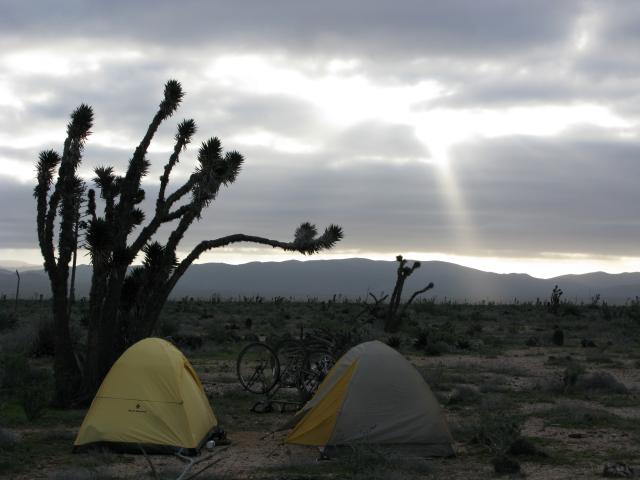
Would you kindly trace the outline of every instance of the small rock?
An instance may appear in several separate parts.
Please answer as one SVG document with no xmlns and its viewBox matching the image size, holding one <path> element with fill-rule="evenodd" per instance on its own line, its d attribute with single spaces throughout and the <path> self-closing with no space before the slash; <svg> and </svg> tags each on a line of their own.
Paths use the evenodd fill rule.
<svg viewBox="0 0 640 480">
<path fill-rule="evenodd" d="M 613 478 L 634 478 L 636 474 L 633 468 L 626 464 L 621 462 L 607 462 L 604 466 L 602 474 L 604 477 Z"/>
<path fill-rule="evenodd" d="M 587 437 L 585 436 L 587 435 L 580 433 L 572 433 L 567 436 L 570 438 L 579 439 Z"/>
<path fill-rule="evenodd" d="M 593 341 L 589 339 L 582 339 L 581 344 L 583 348 L 592 348 L 597 347 L 596 343 Z"/>
</svg>

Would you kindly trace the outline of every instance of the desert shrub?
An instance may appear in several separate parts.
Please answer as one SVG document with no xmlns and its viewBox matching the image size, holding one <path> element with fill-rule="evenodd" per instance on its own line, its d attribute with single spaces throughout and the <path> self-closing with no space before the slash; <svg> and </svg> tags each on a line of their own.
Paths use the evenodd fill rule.
<svg viewBox="0 0 640 480">
<path fill-rule="evenodd" d="M 508 453 L 515 456 L 540 457 L 549 457 L 548 453 L 540 448 L 534 443 L 529 439 L 525 437 L 520 437 L 514 441 L 509 448 Z"/>
<path fill-rule="evenodd" d="M 22 386 L 21 386 L 19 395 L 21 404 L 28 419 L 32 421 L 40 418 L 45 411 L 51 399 L 52 387 L 52 379 L 49 373 L 43 369 L 35 369 L 30 371 Z"/>
<path fill-rule="evenodd" d="M 496 456 L 506 454 L 511 446 L 521 435 L 521 420 L 517 417 L 483 406 L 480 412 L 480 415 L 474 440 L 478 443 L 487 447 Z"/>
<path fill-rule="evenodd" d="M 562 315 L 564 316 L 568 316 L 581 317 L 581 312 L 579 306 L 573 303 L 566 303 L 563 308 Z"/>
<path fill-rule="evenodd" d="M 441 340 L 437 340 L 439 341 L 429 342 L 424 350 L 425 354 L 429 356 L 438 356 L 443 354 L 450 353 L 452 349 L 451 345 Z"/>
<path fill-rule="evenodd" d="M 24 380 L 28 375 L 30 370 L 26 357 L 24 355 L 16 354 L 7 354 L 0 357 L 0 387 L 9 392 L 15 392 L 23 384 Z"/>
<path fill-rule="evenodd" d="M 584 348 L 596 348 L 597 344 L 592 340 L 591 339 L 583 338 L 581 341 L 581 346 Z M 605 355 L 602 352 L 598 355 L 590 354 L 589 357 L 594 358 L 597 356 L 605 357 L 603 356 Z M 593 360 L 589 360 L 587 361 L 591 361 Z"/>
<path fill-rule="evenodd" d="M 90 317 L 88 313 L 86 314 L 82 314 L 79 319 L 79 323 L 82 327 L 87 328 L 88 328 L 90 320 Z"/>
<path fill-rule="evenodd" d="M 581 376 L 579 375 L 575 383 L 575 388 L 588 391 L 598 391 L 612 393 L 625 394 L 629 392 L 628 388 L 613 375 L 611 373 L 604 371 L 596 371 Z"/>
<path fill-rule="evenodd" d="M 640 297 L 636 296 L 630 303 L 629 307 L 627 311 L 629 318 L 637 322 L 640 322 Z"/>
<path fill-rule="evenodd" d="M 44 411 L 51 400 L 52 384 L 52 379 L 50 373 L 44 369 L 35 369 L 30 366 L 25 355 L 11 354 L 13 355 L 5 355 L 0 358 L 0 386 L 5 393 L 19 402 L 22 406 L 28 419 L 33 420 L 39 418 Z"/>
<path fill-rule="evenodd" d="M 53 356 L 55 353 L 55 341 L 54 337 L 55 333 L 54 325 L 52 319 L 48 317 L 42 317 L 38 323 L 35 331 L 35 335 L 30 350 L 30 355 L 34 357 Z"/>
<path fill-rule="evenodd" d="M 500 475 L 519 472 L 520 468 L 519 462 L 509 455 L 509 451 L 512 445 L 521 438 L 521 418 L 506 414 L 498 409 L 490 409 L 485 405 L 481 410 L 474 441 L 488 448 L 492 454 L 491 462 L 494 467 L 495 473 Z"/>
<path fill-rule="evenodd" d="M 506 454 L 502 454 L 492 458 L 491 462 L 497 475 L 511 475 L 520 472 L 520 466 L 519 462 Z"/>
<path fill-rule="evenodd" d="M 483 345 L 481 346 L 485 346 L 489 349 L 501 349 L 505 347 L 505 343 L 503 339 L 496 335 L 484 335 L 482 339 Z"/>
<path fill-rule="evenodd" d="M 479 390 L 473 386 L 467 385 L 458 385 L 452 392 L 448 400 L 448 405 L 468 405 L 477 404 L 481 400 L 482 396 Z"/>
<path fill-rule="evenodd" d="M 175 316 L 167 316 L 162 319 L 158 328 L 158 332 L 159 336 L 163 338 L 168 337 L 172 337 L 179 333 L 180 328 L 180 324 Z"/>
<path fill-rule="evenodd" d="M 570 354 L 568 355 L 559 357 L 554 355 L 549 355 L 545 363 L 546 365 L 553 366 L 557 366 L 566 367 L 573 364 L 578 361 Z"/>
<path fill-rule="evenodd" d="M 474 323 L 467 328 L 466 333 L 467 335 L 472 336 L 483 332 L 483 327 L 482 325 L 478 323 Z"/>
<path fill-rule="evenodd" d="M 421 367 L 419 370 L 426 382 L 435 393 L 451 389 L 451 380 L 445 369 L 441 362 L 437 365 L 432 367 Z"/>
<path fill-rule="evenodd" d="M 567 428 L 583 428 L 606 427 L 618 427 L 629 424 L 628 420 L 608 412 L 606 410 L 585 406 L 571 402 L 559 402 L 559 403 L 545 411 L 540 412 L 547 424 L 551 424 Z"/>
<path fill-rule="evenodd" d="M 364 478 L 369 477 L 374 474 L 390 467 L 391 463 L 387 454 L 381 448 L 371 445 L 352 445 L 344 455 L 340 457 L 340 462 L 349 478 Z"/>
<path fill-rule="evenodd" d="M 536 336 L 531 336 L 525 342 L 527 346 L 534 347 L 540 346 L 540 338 Z"/>
<path fill-rule="evenodd" d="M 206 332 L 207 338 L 217 344 L 228 343 L 230 340 L 229 330 L 225 328 L 225 326 L 219 322 L 213 321 L 207 325 Z"/>
<path fill-rule="evenodd" d="M 387 338 L 386 342 L 388 346 L 395 349 L 399 349 L 401 345 L 402 342 L 400 337 L 395 335 Z"/>
<path fill-rule="evenodd" d="M 563 373 L 563 380 L 564 390 L 567 391 L 572 390 L 576 385 L 578 381 L 579 377 L 585 373 L 585 367 L 581 364 L 575 361 L 571 361 L 573 362 L 568 363 Z"/>
<path fill-rule="evenodd" d="M 202 347 L 203 342 L 203 338 L 199 335 L 195 334 L 180 334 L 168 337 L 172 342 L 176 346 L 181 349 L 185 349 L 196 350 Z"/>
<path fill-rule="evenodd" d="M 414 347 L 423 351 L 426 355 L 435 356 L 451 352 L 460 339 L 457 337 L 455 329 L 452 323 L 447 322 L 441 325 L 431 325 L 425 328 L 418 330 L 416 338 L 414 342 Z"/>
<path fill-rule="evenodd" d="M 12 329 L 16 326 L 18 319 L 16 315 L 11 312 L 0 312 L 0 332 Z"/>
<path fill-rule="evenodd" d="M 564 344 L 564 333 L 562 329 L 556 328 L 554 331 L 552 339 L 553 344 L 557 346 L 563 346 Z"/>
<path fill-rule="evenodd" d="M 414 347 L 421 350 L 425 348 L 427 345 L 429 337 L 429 333 L 428 330 L 422 329 L 420 329 L 417 333 L 417 335 L 414 341 Z"/>
<path fill-rule="evenodd" d="M 15 328 L 9 331 L 3 332 L 0 336 L 0 357 L 2 354 L 15 353 L 25 354 L 30 351 L 33 339 L 33 328 Z"/>
</svg>

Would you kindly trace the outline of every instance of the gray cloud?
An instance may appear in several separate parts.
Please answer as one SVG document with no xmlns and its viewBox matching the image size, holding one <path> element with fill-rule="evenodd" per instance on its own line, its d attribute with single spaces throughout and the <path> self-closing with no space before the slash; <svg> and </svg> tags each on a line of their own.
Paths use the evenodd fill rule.
<svg viewBox="0 0 640 480">
<path fill-rule="evenodd" d="M 161 38 L 165 44 L 188 49 L 195 45 L 237 50 L 277 50 L 321 55 L 400 55 L 412 57 L 428 54 L 456 54 L 478 56 L 512 54 L 518 50 L 551 47 L 566 40 L 568 26 L 585 5 L 582 1 L 557 2 L 552 0 L 526 1 L 493 0 L 481 2 L 462 0 L 442 2 L 405 1 L 401 4 L 389 1 L 372 2 L 364 0 L 345 2 L 334 0 L 312 4 L 286 0 L 263 2 L 258 0 L 234 2 L 219 1 L 151 2 L 136 2 L 114 1 L 108 3 L 75 1 L 61 3 L 48 1 L 15 3 L 10 1 L 1 8 L 5 14 L 0 24 L 6 35 L 15 39 L 26 36 L 37 41 L 49 41 L 63 30 L 68 38 L 116 39 L 122 43 L 137 41 L 153 46 Z"/>
<path fill-rule="evenodd" d="M 3 248 L 37 248 L 37 242 L 35 226 L 35 202 L 32 195 L 33 189 L 32 185 L 24 184 L 13 181 L 4 176 L 0 176 L 0 204 L 1 208 L 0 223 L 0 246 Z"/>
<path fill-rule="evenodd" d="M 499 140 L 469 143 L 456 148 L 455 167 L 465 201 L 478 232 L 478 240 L 489 248 L 502 244 L 520 251 L 569 251 L 621 255 L 639 254 L 633 238 L 640 234 L 640 224 L 634 209 L 639 199 L 635 181 L 640 174 L 640 165 L 637 160 L 640 153 L 640 142 L 614 139 L 541 139 L 522 137 L 512 137 Z"/>
<path fill-rule="evenodd" d="M 428 150 L 417 138 L 412 127 L 405 125 L 392 125 L 379 122 L 366 122 L 354 126 L 344 131 L 339 137 L 333 147 L 339 151 L 346 159 L 374 159 L 390 161 L 397 160 L 424 160 L 430 157 Z"/>
<path fill-rule="evenodd" d="M 451 213 L 446 185 L 442 184 L 434 167 L 418 161 L 396 164 L 365 162 L 334 166 L 307 155 L 285 156 L 259 149 L 246 150 L 247 163 L 236 184 L 221 192 L 218 199 L 186 237 L 183 248 L 191 247 L 199 240 L 238 232 L 251 233 L 287 239 L 299 222 L 310 220 L 322 226 L 335 221 L 345 227 L 346 237 L 340 248 L 366 249 L 375 251 L 418 250 L 480 255 L 485 253 L 526 256 L 548 251 L 585 253 L 595 255 L 639 255 L 636 240 L 640 234 L 640 223 L 635 212 L 639 200 L 635 181 L 640 175 L 640 143 L 609 138 L 592 139 L 577 136 L 569 139 L 538 139 L 531 137 L 514 137 L 472 142 L 459 146 L 454 153 L 453 169 L 470 224 L 464 232 L 473 236 L 473 246 L 458 247 L 451 241 L 461 233 L 461 226 Z M 1 243 L 4 248 L 35 247 L 31 185 L 20 185 L 2 180 L 2 205 L 17 205 L 16 209 L 4 210 Z M 146 207 L 152 209 L 155 187 L 149 186 Z"/>
<path fill-rule="evenodd" d="M 6 86 L 22 101 L 22 106 L 1 106 L 0 131 L 17 138 L 35 133 L 50 132 L 59 140 L 23 148 L 18 145 L 0 145 L 0 160 L 11 157 L 32 166 L 41 148 L 61 149 L 69 112 L 82 101 L 95 106 L 95 134 L 120 139 L 105 147 L 90 138 L 81 172 L 88 177 L 96 165 L 111 164 L 123 170 L 159 103 L 163 82 L 172 76 L 181 80 L 188 94 L 178 114 L 160 128 L 155 145 L 170 145 L 177 121 L 193 117 L 200 127 L 196 138 L 178 166 L 176 183 L 191 171 L 199 142 L 212 135 L 220 136 L 226 149 L 240 149 L 248 161 L 236 185 L 226 190 L 184 241 L 187 247 L 199 239 L 242 231 L 286 239 L 299 222 L 309 220 L 318 224 L 341 223 L 347 234 L 341 248 L 386 251 L 419 250 L 481 255 L 487 252 L 526 256 L 548 251 L 640 256 L 634 241 L 640 233 L 635 207 L 640 199 L 634 184 L 640 173 L 637 121 L 640 117 L 640 69 L 638 58 L 640 8 L 628 2 L 465 0 L 446 2 L 323 2 L 311 4 L 290 1 L 198 2 L 7 2 L 0 0 L 0 45 L 5 53 L 31 48 L 60 53 L 73 60 L 80 53 L 116 50 L 142 53 L 141 58 L 104 58 L 95 69 L 81 69 L 62 76 L 0 70 L 0 87 Z M 450 95 L 414 105 L 416 111 L 441 107 L 464 110 L 591 103 L 608 108 L 635 125 L 622 138 L 615 132 L 584 125 L 547 138 L 517 136 L 474 140 L 455 146 L 451 154 L 452 168 L 466 213 L 461 219 L 453 215 L 450 193 L 434 166 L 421 162 L 431 154 L 415 136 L 415 126 L 377 118 L 342 127 L 331 123 L 313 103 L 313 90 L 304 98 L 288 93 L 270 94 L 249 92 L 207 77 L 203 70 L 221 54 L 278 54 L 277 63 L 315 79 L 328 73 L 330 58 L 358 60 L 344 76 L 359 75 L 378 86 L 409 87 L 426 80 L 438 82 Z M 1 248 L 36 247 L 31 187 L 0 176 L 0 244 Z M 242 144 L 238 138 L 263 131 L 315 147 L 314 153 L 290 154 L 272 148 Z M 168 153 L 152 151 L 150 179 L 158 176 Z M 579 51 L 575 42 L 584 26 L 589 36 L 585 48 Z M 468 244 L 458 244 L 453 239 L 469 236 Z M 249 79 L 259 86 L 262 78 Z"/>
</svg>

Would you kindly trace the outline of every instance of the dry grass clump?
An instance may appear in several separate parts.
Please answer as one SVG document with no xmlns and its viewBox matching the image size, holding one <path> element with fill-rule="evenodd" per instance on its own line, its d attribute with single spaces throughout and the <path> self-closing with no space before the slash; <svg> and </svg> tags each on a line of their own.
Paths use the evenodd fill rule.
<svg viewBox="0 0 640 480">
<path fill-rule="evenodd" d="M 466 385 L 457 385 L 454 389 L 449 397 L 447 404 L 450 405 L 471 405 L 479 403 L 482 397 L 480 390 L 474 386 L 470 385 Z"/>
</svg>

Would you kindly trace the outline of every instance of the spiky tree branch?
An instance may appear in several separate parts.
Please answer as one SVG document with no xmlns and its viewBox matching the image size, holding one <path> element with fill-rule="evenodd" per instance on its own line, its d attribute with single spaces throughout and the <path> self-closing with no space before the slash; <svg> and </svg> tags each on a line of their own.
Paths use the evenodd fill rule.
<svg viewBox="0 0 640 480">
<path fill-rule="evenodd" d="M 178 124 L 172 152 L 164 167 L 153 214 L 147 223 L 139 206 L 146 196 L 140 185 L 150 166 L 146 156 L 149 146 L 161 123 L 176 111 L 184 95 L 181 85 L 173 79 L 165 84 L 163 100 L 129 162 L 124 176 L 116 175 L 111 166 L 96 167 L 94 183 L 104 203 L 103 212 L 97 212 L 96 191 L 87 191 L 85 242 L 93 266 L 91 283 L 84 388 L 85 398 L 89 399 L 117 356 L 131 343 L 151 334 L 156 325 L 161 309 L 174 286 L 188 268 L 204 251 L 240 242 L 251 242 L 306 254 L 311 254 L 331 247 L 343 237 L 340 227 L 332 225 L 320 236 L 314 226 L 305 222 L 297 229 L 293 241 L 285 242 L 242 233 L 200 242 L 184 259 L 178 260 L 177 251 L 188 229 L 201 218 L 203 212 L 216 198 L 221 188 L 230 185 L 236 180 L 245 158 L 236 151 L 223 152 L 220 139 L 213 137 L 203 142 L 198 152 L 196 167 L 188 179 L 172 192 L 168 193 L 171 174 L 196 131 L 194 120 L 184 120 Z M 51 151 L 42 153 L 38 165 L 38 183 L 34 191 L 38 206 L 37 229 L 45 263 L 52 279 L 56 278 L 57 295 L 67 298 L 66 281 L 68 275 L 68 261 L 73 251 L 73 225 L 78 226 L 78 204 L 71 201 L 70 193 L 79 183 L 75 173 L 91 123 L 90 109 L 83 105 L 72 116 L 62 157 Z M 176 222 L 164 245 L 153 239 L 160 227 L 170 222 Z M 59 213 L 60 223 L 57 264 L 52 241 L 55 221 Z M 132 263 L 142 251 L 144 255 L 143 265 L 131 268 Z M 58 178 L 54 185 L 53 172 L 59 164 Z M 80 128 L 83 118 L 87 128 Z"/>
<path fill-rule="evenodd" d="M 288 251 L 295 251 L 304 254 L 313 254 L 331 248 L 339 241 L 343 238 L 343 233 L 341 228 L 336 225 L 330 225 L 320 237 L 316 237 L 316 230 L 315 226 L 308 223 L 304 223 L 297 229 L 293 242 L 283 242 L 262 237 L 242 234 L 236 234 L 223 237 L 214 240 L 202 241 L 194 248 L 190 254 L 181 261 L 169 280 L 168 285 L 170 289 L 174 287 L 177 281 L 192 263 L 204 252 L 211 249 L 227 246 L 234 243 L 245 242 L 266 245 Z"/>
</svg>

